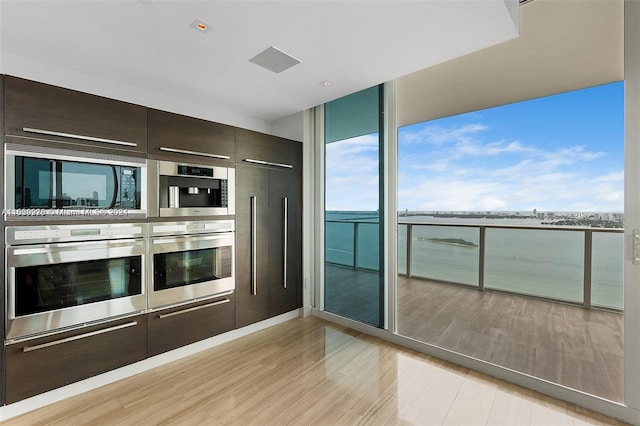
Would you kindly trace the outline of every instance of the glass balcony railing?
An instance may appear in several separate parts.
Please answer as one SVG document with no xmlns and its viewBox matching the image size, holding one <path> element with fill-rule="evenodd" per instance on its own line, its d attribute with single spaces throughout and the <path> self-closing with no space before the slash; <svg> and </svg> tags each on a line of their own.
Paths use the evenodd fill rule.
<svg viewBox="0 0 640 426">
<path fill-rule="evenodd" d="M 444 224 L 434 224 L 419 222 L 398 222 L 398 272 L 406 277 L 471 286 L 480 290 L 489 289 L 579 304 L 585 307 L 598 307 L 623 310 L 623 230 L 618 228 L 593 228 L 581 227 Z M 358 269 L 377 270 L 378 236 L 375 232 L 368 232 L 367 226 L 372 226 L 371 222 L 327 220 L 326 225 L 326 262 Z"/>
</svg>

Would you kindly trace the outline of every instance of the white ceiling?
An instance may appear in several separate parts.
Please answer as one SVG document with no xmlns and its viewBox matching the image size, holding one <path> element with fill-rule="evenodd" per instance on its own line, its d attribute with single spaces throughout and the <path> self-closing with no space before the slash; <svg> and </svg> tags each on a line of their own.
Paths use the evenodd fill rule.
<svg viewBox="0 0 640 426">
<path fill-rule="evenodd" d="M 520 37 L 417 72 L 398 79 L 398 118 L 400 126 L 543 96 L 616 81 L 624 79 L 624 0 L 535 0 L 520 6 Z"/>
<path fill-rule="evenodd" d="M 518 32 L 517 5 L 516 0 L 340 1 L 242 1 L 84 0 L 68 1 L 0 0 L 0 72 L 46 82 L 163 109 L 234 124 L 240 116 L 271 122 L 333 99 L 516 37 Z M 248 61 L 271 45 L 301 60 L 300 64 L 277 75 Z M 189 26 L 197 18 L 212 27 L 207 33 L 200 33 Z M 319 84 L 326 79 L 334 83 L 329 88 Z"/>
</svg>

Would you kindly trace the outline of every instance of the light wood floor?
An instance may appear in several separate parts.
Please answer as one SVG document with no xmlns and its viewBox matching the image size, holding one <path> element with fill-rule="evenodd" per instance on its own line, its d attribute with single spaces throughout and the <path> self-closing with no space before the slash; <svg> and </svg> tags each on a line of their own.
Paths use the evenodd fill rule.
<svg viewBox="0 0 640 426">
<path fill-rule="evenodd" d="M 398 334 L 408 337 L 608 399 L 623 402 L 623 314 L 585 309 L 575 306 L 493 291 L 478 292 L 475 288 L 398 277 Z M 377 312 L 378 290 L 378 273 L 328 265 L 326 272 L 327 285 L 331 284 L 331 298 L 326 297 L 326 310 L 357 319 L 367 319 L 367 310 Z"/>
<path fill-rule="evenodd" d="M 37 410 L 7 421 L 5 425 L 79 425 L 83 424 L 134 425 L 168 424 L 173 425 L 375 425 L 379 424 L 458 425 L 558 425 L 624 424 L 532 392 L 394 345 L 340 326 L 311 317 L 303 319 L 295 319 L 158 368 Z"/>
</svg>

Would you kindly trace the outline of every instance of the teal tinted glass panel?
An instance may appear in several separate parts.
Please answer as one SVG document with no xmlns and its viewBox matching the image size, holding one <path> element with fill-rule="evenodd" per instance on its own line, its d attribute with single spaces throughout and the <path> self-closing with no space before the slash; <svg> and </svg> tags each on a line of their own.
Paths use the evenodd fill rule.
<svg viewBox="0 0 640 426">
<path fill-rule="evenodd" d="M 381 87 L 375 87 L 325 104 L 325 257 L 324 310 L 329 312 L 379 327 L 384 326 L 384 298 L 381 235 L 382 192 L 380 187 L 381 151 L 381 132 L 379 127 Z"/>
</svg>

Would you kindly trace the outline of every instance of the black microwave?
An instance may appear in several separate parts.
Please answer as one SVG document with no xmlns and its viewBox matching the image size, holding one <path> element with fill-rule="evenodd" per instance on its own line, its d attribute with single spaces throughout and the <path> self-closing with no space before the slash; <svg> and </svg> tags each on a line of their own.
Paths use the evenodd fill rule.
<svg viewBox="0 0 640 426">
<path fill-rule="evenodd" d="M 137 158 L 27 146 L 7 144 L 5 148 L 5 217 L 19 219 L 30 217 L 56 217 L 85 216 L 90 218 L 98 216 L 109 216 L 146 217 L 146 160 Z"/>
</svg>

